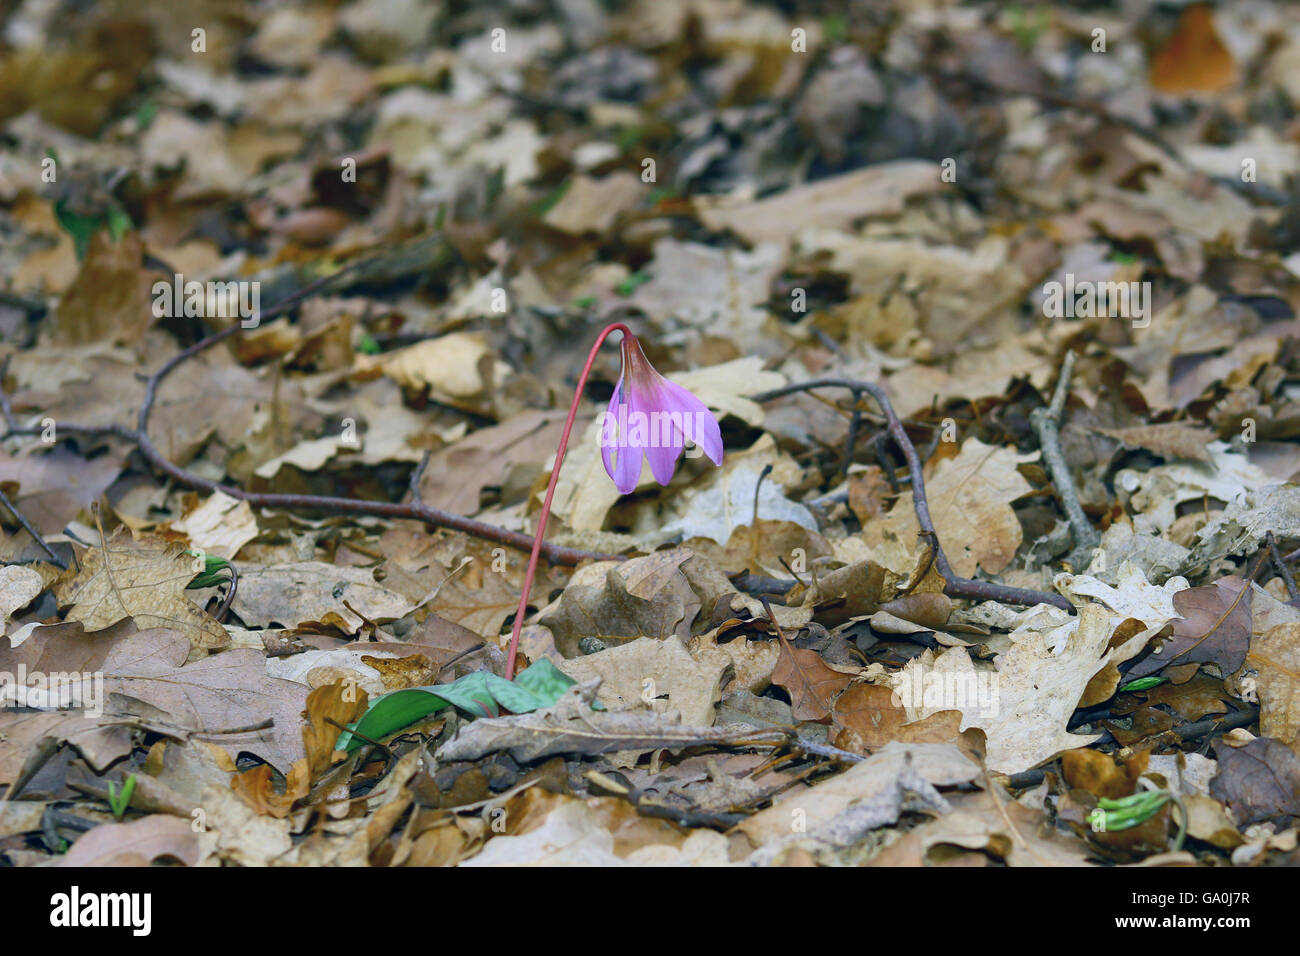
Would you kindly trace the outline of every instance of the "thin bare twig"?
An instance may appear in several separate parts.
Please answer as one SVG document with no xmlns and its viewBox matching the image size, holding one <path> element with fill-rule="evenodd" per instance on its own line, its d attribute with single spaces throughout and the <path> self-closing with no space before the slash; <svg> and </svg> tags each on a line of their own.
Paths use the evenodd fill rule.
<svg viewBox="0 0 1300 956">
<path fill-rule="evenodd" d="M 1088 520 L 1081 506 L 1069 467 L 1064 458 L 1060 443 L 1060 431 L 1070 382 L 1077 357 L 1077 352 L 1069 351 L 1064 358 L 1050 407 L 1033 409 L 1030 414 L 1030 421 L 1038 437 L 1044 463 L 1052 480 L 1053 486 L 1070 526 L 1075 547 L 1071 555 L 1071 564 L 1082 567 L 1084 561 L 1098 545 L 1100 539 L 1096 530 Z"/>
<path fill-rule="evenodd" d="M 853 394 L 853 410 L 848 427 L 842 472 L 842 476 L 847 478 L 852 463 L 857 435 L 862 420 L 861 397 L 861 392 L 856 390 Z"/>
<path fill-rule="evenodd" d="M 534 537 L 425 505 L 417 500 L 406 504 L 327 496 L 251 492 L 210 480 L 172 463 L 157 448 L 148 435 L 149 419 L 161 384 L 180 364 L 242 331 L 239 322 L 202 339 L 173 356 L 148 378 L 135 431 L 120 425 L 92 428 L 65 423 L 55 423 L 55 434 L 111 434 L 134 443 L 150 466 L 180 484 L 210 494 L 218 491 L 254 507 L 335 514 L 355 514 L 414 520 L 483 538 L 521 551 L 531 551 Z M 380 256 L 358 260 L 331 274 L 317 279 L 259 314 L 262 321 L 272 319 L 292 310 L 304 300 L 338 282 L 343 274 L 369 267 Z M 621 556 L 543 543 L 540 554 L 553 563 L 571 565 L 587 560 L 620 560 Z M 40 430 L 18 426 L 0 380 L 0 411 L 4 414 L 10 435 L 38 434 Z"/>
<path fill-rule="evenodd" d="M 773 465 L 769 462 L 762 470 L 756 482 L 753 499 L 752 518 L 752 524 L 756 529 L 758 525 L 759 497 L 760 490 L 763 482 L 773 469 Z"/>
<path fill-rule="evenodd" d="M 1266 544 L 1275 570 L 1282 579 L 1292 602 L 1300 602 L 1300 591 L 1283 557 L 1277 547 L 1273 532 L 1266 532 Z"/>
<path fill-rule="evenodd" d="M 420 485 L 431 456 L 431 451 L 426 449 L 417 466 L 413 469 L 409 480 L 410 500 L 415 503 L 422 503 L 422 494 L 420 489 Z"/>
<path fill-rule="evenodd" d="M 49 557 L 51 562 L 62 570 L 66 570 L 68 565 L 49 545 L 42 536 L 4 492 L 0 488 L 0 501 L 10 512 L 25 531 L 32 537 L 35 542 Z"/>
<path fill-rule="evenodd" d="M 786 386 L 751 396 L 753 400 L 762 403 L 797 392 L 826 387 L 846 388 L 855 393 L 870 394 L 887 418 L 889 434 L 906 461 L 911 479 L 914 508 L 921 533 L 926 536 L 934 552 L 934 565 L 946 582 L 944 591 L 948 596 L 984 600 L 991 600 L 1020 605 L 1050 604 L 1071 611 L 1073 606 L 1061 595 L 964 578 L 954 573 L 943 550 L 933 524 L 926 495 L 922 465 L 916 450 L 883 388 L 871 382 L 843 379 L 817 379 Z"/>
</svg>

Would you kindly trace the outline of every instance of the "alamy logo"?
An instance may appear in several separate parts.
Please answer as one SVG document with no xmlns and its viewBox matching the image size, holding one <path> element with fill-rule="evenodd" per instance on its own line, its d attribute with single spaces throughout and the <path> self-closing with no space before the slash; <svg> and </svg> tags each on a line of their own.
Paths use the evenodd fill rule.
<svg viewBox="0 0 1300 956">
<path fill-rule="evenodd" d="M 151 930 L 151 893 L 81 893 L 78 886 L 73 885 L 68 893 L 54 894 L 51 898 L 50 925 L 56 927 L 130 927 L 134 936 L 148 936 Z"/>
<path fill-rule="evenodd" d="M 895 675 L 892 681 L 895 707 L 922 708 L 928 712 L 940 710 L 960 710 L 967 716 L 993 717 L 997 715 L 999 706 L 998 674 L 990 671 L 942 671 L 916 666 Z"/>
<path fill-rule="evenodd" d="M 260 322 L 260 282 L 255 280 L 247 281 L 210 281 L 203 283 L 196 280 L 185 281 L 180 273 L 174 275 L 173 281 L 160 280 L 152 285 L 153 301 L 152 311 L 155 317 L 200 317 L 240 318 L 242 328 L 256 328 Z"/>
<path fill-rule="evenodd" d="M 81 709 L 87 717 L 100 717 L 103 712 L 104 690 L 104 676 L 102 672 L 54 672 L 28 671 L 25 664 L 19 664 L 17 672 L 0 671 L 0 707 L 16 706 L 44 710 L 62 710 Z"/>
<path fill-rule="evenodd" d="M 1043 314 L 1049 318 L 1070 318 L 1119 317 L 1132 319 L 1133 328 L 1146 328 L 1151 322 L 1151 282 L 1096 282 L 1085 280 L 1076 281 L 1074 273 L 1066 273 L 1065 282 L 1053 281 L 1044 284 Z"/>
<path fill-rule="evenodd" d="M 601 448 L 681 448 L 684 442 L 697 443 L 699 436 L 707 434 L 706 428 L 711 425 L 716 428 L 715 420 L 708 411 L 687 412 L 677 411 L 630 411 L 627 404 L 619 403 L 617 414 L 609 410 L 603 414 L 600 438 Z"/>
</svg>

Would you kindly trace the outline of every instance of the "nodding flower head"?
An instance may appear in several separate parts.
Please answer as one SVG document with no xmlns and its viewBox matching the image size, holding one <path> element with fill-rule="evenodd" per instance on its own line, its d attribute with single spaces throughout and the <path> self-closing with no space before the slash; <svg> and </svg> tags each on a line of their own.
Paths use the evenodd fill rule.
<svg viewBox="0 0 1300 956">
<path fill-rule="evenodd" d="M 724 455 L 719 423 L 706 406 L 688 390 L 665 379 L 648 361 L 635 337 L 625 334 L 622 340 L 622 371 L 603 421 L 600 439 L 604 466 L 621 494 L 628 494 L 635 489 L 640 478 L 642 456 L 648 459 L 654 479 L 664 487 L 672 480 L 677 460 L 687 441 L 699 446 L 715 465 L 720 465 Z"/>
</svg>

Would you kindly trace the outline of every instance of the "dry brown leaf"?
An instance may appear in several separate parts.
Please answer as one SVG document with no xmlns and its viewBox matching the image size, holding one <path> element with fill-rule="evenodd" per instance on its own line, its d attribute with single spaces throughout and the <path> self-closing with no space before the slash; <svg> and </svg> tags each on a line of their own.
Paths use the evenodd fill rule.
<svg viewBox="0 0 1300 956">
<path fill-rule="evenodd" d="M 232 604 L 233 610 L 247 625 L 263 627 L 275 624 L 292 628 L 306 621 L 323 621 L 331 614 L 338 615 L 346 627 L 357 628 L 363 623 L 343 602 L 370 620 L 393 620 L 410 611 L 414 602 L 376 582 L 373 571 L 365 568 L 347 567 L 315 561 L 306 561 L 289 564 L 269 565 L 238 562 L 239 586 Z"/>
<path fill-rule="evenodd" d="M 154 814 L 129 823 L 102 824 L 81 836 L 67 853 L 59 857 L 53 865 L 61 867 L 149 866 L 158 860 L 174 860 L 191 867 L 201 859 L 199 835 L 191 826 L 192 821 L 162 814 Z"/>
<path fill-rule="evenodd" d="M 307 763 L 310 773 L 307 781 L 315 779 L 332 764 L 335 753 L 334 745 L 340 734 L 340 725 L 347 726 L 362 716 L 367 710 L 368 696 L 365 691 L 343 681 L 314 689 L 307 697 L 304 723 L 302 731 Z"/>
<path fill-rule="evenodd" d="M 582 684 L 598 677 L 602 680 L 596 698 L 610 709 L 622 709 L 645 704 L 657 711 L 672 709 L 679 713 L 683 723 L 694 726 L 711 726 L 715 719 L 715 703 L 720 696 L 721 678 L 726 665 L 720 662 L 702 663 L 695 660 L 675 636 L 660 640 L 644 637 L 618 647 L 563 662 L 559 669 Z"/>
<path fill-rule="evenodd" d="M 231 641 L 224 628 L 185 595 L 185 589 L 194 576 L 204 570 L 202 559 L 184 553 L 184 548 L 149 535 L 134 541 L 120 527 L 103 547 L 90 548 L 82 558 L 80 570 L 65 577 L 54 587 L 60 606 L 70 606 L 65 620 L 82 622 L 89 630 L 100 630 L 131 617 L 141 629 L 168 628 L 185 635 L 196 654 L 227 647 Z"/>
<path fill-rule="evenodd" d="M 940 191 L 943 187 L 939 168 L 931 162 L 906 160 L 879 164 L 793 188 L 757 201 L 697 200 L 702 221 L 713 230 L 731 229 L 751 243 L 788 241 L 806 226 L 847 230 L 855 221 L 871 216 L 897 214 L 910 196 Z"/>
<path fill-rule="evenodd" d="M 1260 706 L 1260 735 L 1287 741 L 1294 740 L 1300 731 L 1300 624 L 1290 623 L 1275 627 L 1253 640 L 1248 657 L 1248 664 L 1259 671 L 1256 680 Z"/>
<path fill-rule="evenodd" d="M 296 683 L 266 677 L 264 651 L 240 647 L 182 666 L 189 650 L 182 636 L 165 630 L 143 631 L 113 645 L 104 662 L 105 690 L 147 703 L 170 715 L 173 724 L 196 731 L 228 730 L 273 721 L 272 728 L 219 736 L 220 745 L 232 751 L 251 750 L 284 771 L 304 754 L 299 720 L 308 689 Z"/>
<path fill-rule="evenodd" d="M 55 342 L 59 345 L 83 345 L 104 340 L 134 344 L 153 320 L 150 304 L 150 278 L 141 268 L 144 246 L 138 234 L 130 232 L 117 241 L 112 240 L 107 231 L 100 231 L 92 237 L 80 271 L 72 286 L 61 300 L 55 318 Z"/>
<path fill-rule="evenodd" d="M 1227 804 L 1239 826 L 1271 820 L 1285 827 L 1300 816 L 1300 757 L 1284 743 L 1272 738 L 1259 737 L 1251 740 L 1243 746 L 1231 746 L 1222 740 L 1215 742 L 1215 751 L 1218 758 L 1218 772 L 1209 785 L 1211 796 Z"/>
<path fill-rule="evenodd" d="M 851 686 L 835 700 L 832 713 L 835 730 L 834 745 L 856 753 L 869 753 L 880 749 L 891 741 L 911 743 L 945 743 L 955 741 L 959 733 L 961 714 L 957 711 L 943 711 L 914 722 L 909 722 L 905 710 L 899 705 L 897 693 L 889 686 L 860 683 Z"/>
<path fill-rule="evenodd" d="M 602 237 L 608 234 L 619 216 L 635 208 L 647 195 L 647 188 L 636 174 L 628 172 L 616 172 L 599 179 L 580 174 L 572 179 L 560 200 L 548 211 L 543 220 L 550 227 L 575 236 L 590 232 Z"/>
<path fill-rule="evenodd" d="M 45 588 L 42 576 L 34 570 L 16 565 L 6 565 L 0 569 L 0 634 L 8 626 L 10 615 L 30 603 Z"/>
<path fill-rule="evenodd" d="M 794 716 L 799 720 L 828 721 L 835 699 L 852 682 L 850 676 L 831 669 L 815 651 L 793 647 L 782 634 L 781 639 L 781 654 L 772 675 L 772 683 L 783 687 L 789 692 Z"/>
<path fill-rule="evenodd" d="M 596 637 L 609 646 L 641 638 L 689 640 L 691 625 L 700 609 L 700 601 L 679 567 L 693 556 L 690 551 L 680 548 L 622 562 L 607 562 L 586 566 L 575 573 L 559 600 L 542 613 L 538 621 L 553 632 L 557 648 L 567 659 L 580 656 L 579 642 L 584 638 Z"/>
<path fill-rule="evenodd" d="M 1176 32 L 1163 45 L 1152 60 L 1149 77 L 1152 86 L 1163 93 L 1215 92 L 1228 88 L 1236 82 L 1237 72 L 1235 61 L 1216 31 L 1212 6 L 1205 4 L 1195 4 L 1183 9 Z"/>
<path fill-rule="evenodd" d="M 295 803 L 309 793 L 311 775 L 307 765 L 307 759 L 303 758 L 294 762 L 285 778 L 283 791 L 277 792 L 274 780 L 273 769 L 269 764 L 260 764 L 232 776 L 231 786 L 236 795 L 258 814 L 283 819 L 289 817 Z"/>
<path fill-rule="evenodd" d="M 1135 752 L 1128 759 L 1118 760 L 1108 754 L 1085 748 L 1065 751 L 1061 756 L 1063 774 L 1066 782 L 1072 787 L 1079 787 L 1098 797 L 1114 799 L 1130 796 L 1136 791 L 1138 778 L 1145 772 L 1150 754 L 1146 751 Z"/>
<path fill-rule="evenodd" d="M 171 528 L 188 536 L 192 548 L 233 560 L 241 547 L 257 537 L 258 531 L 256 519 L 248 503 L 217 491 L 179 520 L 172 522 Z"/>
<path fill-rule="evenodd" d="M 510 373 L 510 367 L 495 358 L 483 335 L 469 332 L 456 332 L 437 338 L 425 340 L 384 357 L 381 367 L 385 373 L 405 388 L 421 391 L 427 388 L 435 399 L 456 408 L 480 414 L 491 414 L 494 390 L 502 384 Z"/>
<path fill-rule="evenodd" d="M 1019 455 L 1011 449 L 986 445 L 973 437 L 964 442 L 959 456 L 942 461 L 925 483 L 934 527 L 955 572 L 970 578 L 980 569 L 995 575 L 1008 567 L 1023 539 L 1022 525 L 1009 504 L 1033 490 L 1016 468 L 1021 463 L 1034 460 L 1037 454 Z M 883 542 L 887 531 L 907 546 L 912 546 L 919 531 L 910 491 L 901 495 L 887 517 L 865 528 L 862 537 L 874 546 Z"/>
<path fill-rule="evenodd" d="M 1252 628 L 1251 608 L 1252 590 L 1240 577 L 1226 576 L 1207 586 L 1181 590 L 1173 595 L 1174 608 L 1183 616 L 1174 621 L 1172 636 L 1159 648 L 1133 666 L 1126 675 L 1132 679 L 1155 673 L 1168 667 L 1203 662 L 1216 664 L 1225 676 L 1236 672 L 1246 659 Z"/>
<path fill-rule="evenodd" d="M 1146 449 L 1166 458 L 1181 458 L 1207 462 L 1212 461 L 1206 447 L 1216 437 L 1212 431 L 1177 422 L 1118 429 L 1093 429 L 1098 432 L 1120 441 L 1125 447 Z"/>
</svg>

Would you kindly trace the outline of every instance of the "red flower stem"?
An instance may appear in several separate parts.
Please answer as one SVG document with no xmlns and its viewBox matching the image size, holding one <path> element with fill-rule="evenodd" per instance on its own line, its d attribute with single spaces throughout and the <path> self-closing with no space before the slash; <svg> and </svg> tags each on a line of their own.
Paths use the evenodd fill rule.
<svg viewBox="0 0 1300 956">
<path fill-rule="evenodd" d="M 510 680 L 514 677 L 520 635 L 542 546 L 553 497 L 570 435 L 590 371 L 604 341 L 612 331 L 620 331 L 624 337 L 633 337 L 630 330 L 624 323 L 612 323 L 602 330 L 592 347 L 577 383 L 572 403 L 565 422 L 542 506 L 526 572 L 519 604 L 513 624 L 505 673 L 505 679 Z"/>
</svg>

